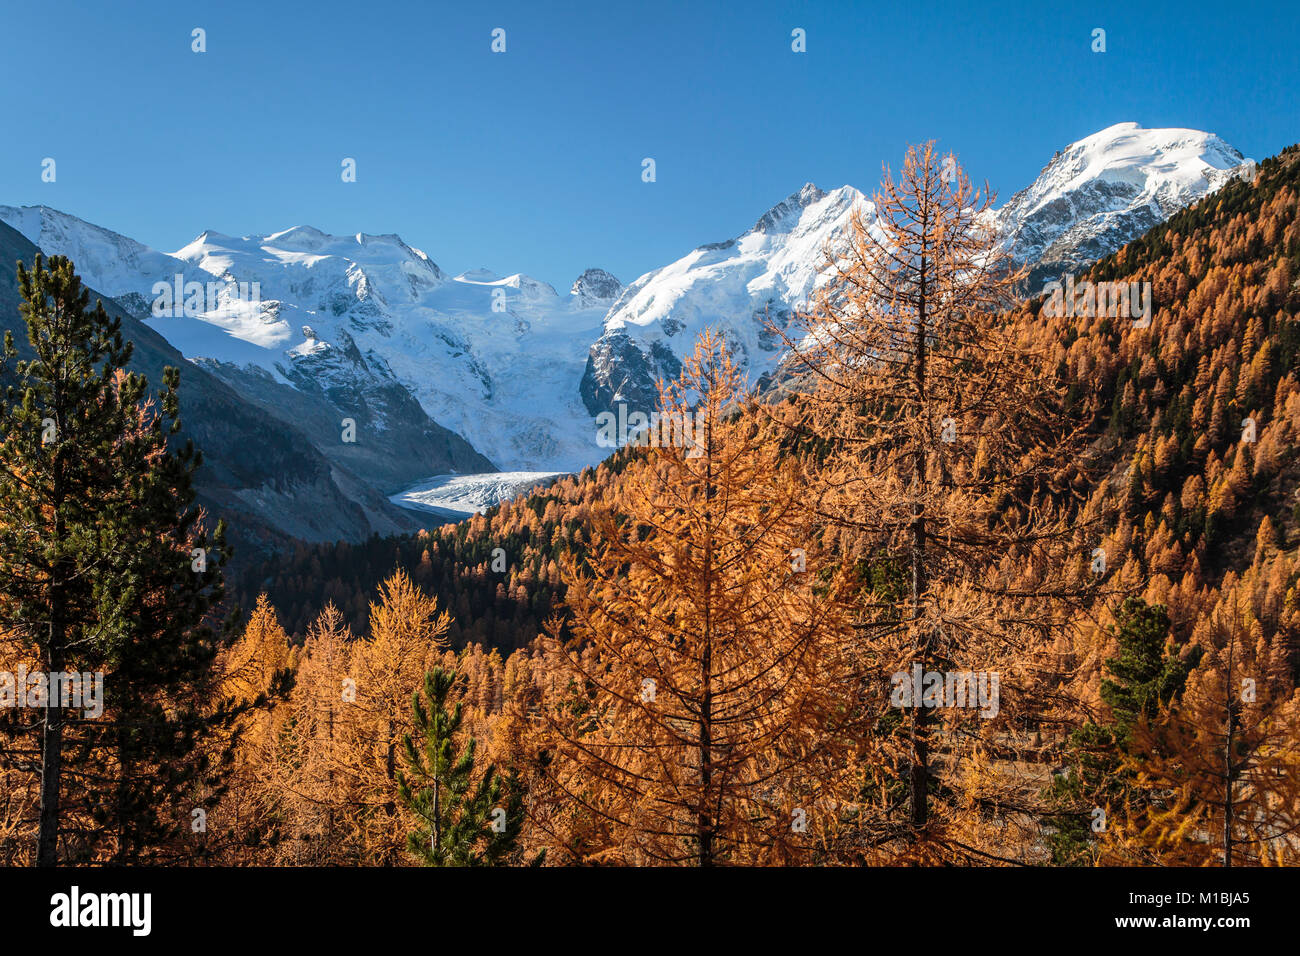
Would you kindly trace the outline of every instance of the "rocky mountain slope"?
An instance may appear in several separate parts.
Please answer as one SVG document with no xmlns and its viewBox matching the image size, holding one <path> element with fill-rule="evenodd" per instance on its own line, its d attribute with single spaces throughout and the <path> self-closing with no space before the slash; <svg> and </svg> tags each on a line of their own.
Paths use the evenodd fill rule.
<svg viewBox="0 0 1300 956">
<path fill-rule="evenodd" d="M 181 368 L 181 438 L 190 437 L 206 453 L 196 481 L 200 504 L 212 514 L 226 518 L 237 556 L 254 557 L 295 538 L 310 541 L 362 538 L 374 532 L 393 533 L 409 530 L 417 525 L 411 513 L 395 507 L 368 484 L 343 466 L 331 462 L 298 427 L 262 409 L 203 367 L 186 362 L 184 356 L 157 332 L 135 319 L 88 281 L 110 313 L 123 317 L 124 333 L 135 344 L 132 368 L 145 374 L 153 385 L 160 382 L 164 365 Z M 0 268 L 0 329 L 11 330 L 21 353 L 26 351 L 26 334 L 18 309 L 19 298 L 13 268 Z M 0 221 L 0 263 L 30 262 L 40 250 L 22 234 Z"/>
</svg>

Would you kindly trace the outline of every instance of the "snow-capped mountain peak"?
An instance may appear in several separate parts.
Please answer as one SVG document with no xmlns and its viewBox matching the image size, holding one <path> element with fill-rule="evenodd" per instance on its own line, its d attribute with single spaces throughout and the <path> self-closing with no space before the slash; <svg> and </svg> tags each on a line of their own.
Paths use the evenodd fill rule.
<svg viewBox="0 0 1300 956">
<path fill-rule="evenodd" d="M 656 379 L 676 377 L 682 358 L 692 350 L 697 335 L 708 325 L 722 330 L 736 356 L 756 376 L 775 365 L 783 342 L 766 327 L 769 319 L 783 326 L 823 279 L 823 253 L 836 238 L 846 234 L 854 211 L 873 216 L 875 206 L 851 185 L 826 192 L 809 183 L 765 212 L 750 229 L 733 239 L 700 246 L 673 263 L 640 277 L 626 288 L 605 317 L 604 334 L 592 347 L 582 385 L 583 403 L 593 416 L 623 401 L 634 408 L 652 411 L 657 398 Z"/>
<path fill-rule="evenodd" d="M 1209 192 L 1227 178 L 1215 175 L 1240 166 L 1246 161 L 1240 152 L 1212 134 L 1188 129 L 1145 129 L 1126 121 L 1101 130 L 1058 151 L 1031 185 L 1017 193 L 997 213 L 996 219 L 1017 261 L 1036 263 L 1036 273 L 1076 270 L 1115 250 Z"/>
<path fill-rule="evenodd" d="M 591 268 L 584 271 L 572 284 L 570 294 L 594 305 L 603 302 L 607 304 L 616 300 L 623 288 L 622 283 L 607 271 L 597 268 Z"/>
<path fill-rule="evenodd" d="M 826 193 L 810 182 L 796 192 L 767 211 L 755 224 L 750 232 L 777 232 L 784 231 L 797 222 L 804 209 L 825 197 Z"/>
</svg>

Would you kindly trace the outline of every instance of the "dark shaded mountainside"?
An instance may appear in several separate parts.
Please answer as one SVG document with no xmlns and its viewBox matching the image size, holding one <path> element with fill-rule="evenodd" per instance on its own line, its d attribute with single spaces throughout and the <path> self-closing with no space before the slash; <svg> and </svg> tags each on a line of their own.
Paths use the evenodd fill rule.
<svg viewBox="0 0 1300 956">
<path fill-rule="evenodd" d="M 1077 280 L 1151 282 L 1155 317 L 1149 329 L 1115 316 L 1046 316 L 1040 298 L 1028 300 L 1012 314 L 1023 344 L 1052 369 L 1073 399 L 1099 409 L 1089 425 L 1106 477 L 1094 494 L 1117 519 L 1104 542 L 1119 581 L 1151 602 L 1168 605 L 1176 635 L 1182 640 L 1228 591 L 1244 592 L 1261 627 L 1300 666 L 1300 500 L 1300 461 L 1295 450 L 1300 429 L 1300 146 L 1260 164 L 1255 183 L 1233 182 L 1096 264 Z M 555 560 L 565 550 L 582 553 L 593 508 L 619 508 L 619 476 L 634 452 L 622 451 L 598 467 L 457 525 L 363 543 L 305 545 L 248 573 L 238 587 L 245 607 L 265 590 L 289 633 L 301 637 L 326 603 L 335 603 L 358 635 L 367 632 L 366 608 L 380 579 L 399 566 L 457 617 L 452 640 L 505 650 L 528 644 L 564 595 Z M 494 556 L 505 558 L 505 571 L 493 571 Z"/>
<path fill-rule="evenodd" d="M 412 530 L 419 525 L 414 515 L 395 507 L 345 467 L 326 458 L 299 429 L 241 396 L 229 385 L 198 365 L 189 362 L 160 335 L 121 309 L 113 300 L 101 295 L 106 311 L 122 318 L 124 336 L 135 343 L 131 368 L 144 374 L 155 388 L 161 381 L 164 366 L 180 368 L 182 437 L 192 438 L 205 455 L 196 480 L 199 502 L 212 516 L 226 519 L 237 560 L 264 556 L 296 539 L 312 541 L 359 540 L 376 531 L 392 534 Z M 0 327 L 12 331 L 20 353 L 30 355 L 19 304 L 14 265 L 19 259 L 30 266 L 39 249 L 19 233 L 0 221 Z M 290 416 L 299 410 L 291 405 L 286 410 Z"/>
<path fill-rule="evenodd" d="M 294 386 L 278 382 L 262 369 L 200 359 L 196 363 L 233 389 L 245 401 L 300 431 L 341 474 L 362 481 L 361 496 L 369 489 L 385 497 L 434 474 L 494 472 L 497 468 L 460 436 L 432 420 L 408 390 L 400 382 L 375 376 L 354 342 L 319 361 L 334 367 L 347 366 L 357 371 L 353 376 L 307 375 L 296 365 L 289 370 Z M 389 505 L 381 517 L 407 528 L 419 525 L 406 511 Z M 341 423 L 348 418 L 354 423 L 355 441 L 343 442 Z M 389 530 L 386 525 L 375 525 L 368 533 Z M 345 536 L 359 541 L 365 534 Z"/>
</svg>

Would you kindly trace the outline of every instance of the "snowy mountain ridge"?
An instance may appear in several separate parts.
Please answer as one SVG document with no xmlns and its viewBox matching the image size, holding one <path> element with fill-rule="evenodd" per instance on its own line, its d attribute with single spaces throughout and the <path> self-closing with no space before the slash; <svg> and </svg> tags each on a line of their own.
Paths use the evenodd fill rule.
<svg viewBox="0 0 1300 956">
<path fill-rule="evenodd" d="M 827 193 L 809 183 L 766 213 L 750 230 L 732 240 L 699 247 L 682 258 L 633 281 L 606 317 L 603 334 L 590 350 L 581 396 L 591 415 L 624 401 L 639 408 L 653 405 L 656 377 L 674 377 L 703 325 L 713 324 L 722 332 L 754 380 L 773 369 L 780 358 L 779 342 L 764 329 L 764 314 L 784 325 L 824 279 L 822 251 L 848 236 L 851 212 L 860 206 L 869 221 L 875 211 L 870 199 L 849 185 Z M 1246 162 L 1241 153 L 1212 134 L 1186 129 L 1143 129 L 1131 122 L 1112 125 L 1057 152 L 1035 181 L 992 214 L 994 223 L 1017 262 L 1031 264 L 1031 281 L 1081 268 L 1115 250 L 1218 187 Z"/>
<path fill-rule="evenodd" d="M 174 254 L 159 253 L 128 238 L 46 207 L 0 207 L 0 217 L 48 251 L 72 258 L 87 283 L 113 296 L 193 360 L 212 363 L 218 371 L 259 369 L 276 382 L 302 390 L 344 391 L 373 385 L 398 386 L 410 392 L 432 419 L 471 440 L 495 464 L 536 470 L 580 468 L 591 461 L 593 445 L 577 395 L 587 350 L 621 285 L 607 271 L 584 271 L 566 297 L 545 282 L 520 274 L 501 277 L 481 268 L 450 278 L 425 254 L 393 235 L 334 236 L 304 225 L 265 236 L 232 237 L 209 229 Z M 156 286 L 171 285 L 178 274 L 184 283 L 217 284 L 219 303 L 196 314 L 155 314 Z M 258 289 L 257 302 L 240 300 L 235 282 Z"/>
<path fill-rule="evenodd" d="M 655 406 L 655 379 L 674 376 L 706 324 L 720 329 L 754 380 L 776 367 L 783 344 L 765 328 L 768 317 L 784 324 L 825 279 L 824 253 L 847 235 L 852 213 L 875 214 L 871 200 L 851 185 L 825 192 L 810 182 L 762 214 L 750 229 L 731 239 L 703 245 L 624 286 L 604 270 L 587 269 L 562 296 L 549 284 L 519 273 L 502 276 L 481 267 L 450 277 L 427 254 L 393 234 L 336 236 L 302 225 L 263 236 L 236 237 L 209 230 L 170 255 L 48 207 L 0 207 L 1 219 L 49 253 L 70 256 L 89 285 L 114 297 L 183 352 L 271 410 L 302 402 L 302 415 L 312 415 L 319 447 L 332 450 L 342 415 L 356 419 L 357 447 L 333 450 L 354 460 L 370 444 L 370 477 L 389 495 L 447 466 L 447 428 L 474 447 L 454 452 L 464 463 L 475 448 L 498 469 L 526 472 L 573 471 L 608 454 L 597 442 L 593 416 L 622 402 L 649 412 Z M 1018 259 L 1034 264 L 1039 275 L 1076 269 L 1112 251 L 1219 186 L 1244 164 L 1242 154 L 1212 134 L 1180 129 L 1147 130 L 1122 122 L 1059 150 L 1035 181 L 995 212 L 995 221 Z M 218 283 L 218 301 L 176 316 L 153 314 L 157 283 L 172 283 L 179 274 L 184 282 Z M 255 301 L 241 297 L 239 284 L 259 290 Z M 413 429 L 426 438 L 412 447 L 405 436 Z M 442 463 L 421 470 L 426 454 Z"/>
</svg>

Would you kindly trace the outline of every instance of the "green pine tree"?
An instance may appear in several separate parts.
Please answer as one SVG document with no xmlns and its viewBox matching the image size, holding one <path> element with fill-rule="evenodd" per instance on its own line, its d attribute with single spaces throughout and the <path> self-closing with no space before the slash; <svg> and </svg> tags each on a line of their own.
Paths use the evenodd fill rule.
<svg viewBox="0 0 1300 956">
<path fill-rule="evenodd" d="M 1121 806 L 1134 781 L 1122 767 L 1122 759 L 1131 744 L 1132 731 L 1143 715 L 1150 717 L 1182 691 L 1188 675 L 1199 659 L 1199 648 L 1184 658 L 1168 643 L 1170 620 L 1164 605 L 1151 606 L 1138 597 L 1128 597 L 1117 611 L 1115 634 L 1119 654 L 1104 661 L 1108 676 L 1103 679 L 1099 693 L 1110 715 L 1108 720 L 1086 722 L 1071 735 L 1067 771 L 1055 778 L 1047 796 L 1062 811 L 1045 821 L 1054 831 L 1048 839 L 1054 864 L 1085 865 L 1094 861 L 1096 809 Z"/>
<path fill-rule="evenodd" d="M 191 808 L 206 807 L 220 794 L 220 763 L 198 742 L 233 718 L 233 706 L 206 706 L 201 698 L 219 638 L 205 622 L 222 595 L 223 529 L 210 538 L 200 525 L 190 480 L 202 457 L 189 445 L 169 451 L 169 438 L 178 432 L 178 372 L 170 367 L 155 398 L 143 376 L 127 370 L 133 347 L 122 335 L 121 321 L 90 300 L 68 258 L 37 256 L 31 271 L 17 265 L 27 342 L 21 353 L 7 332 L 0 374 L 7 383 L 0 401 L 0 623 L 38 656 L 46 672 L 103 672 L 104 713 L 96 718 L 52 695 L 38 711 L 39 726 L 16 729 L 39 734 L 40 804 L 36 853 L 38 865 L 81 860 L 132 862 L 158 858 L 164 847 L 188 833 Z"/>
<path fill-rule="evenodd" d="M 438 667 L 425 674 L 423 694 L 413 694 L 414 723 L 424 742 L 418 750 L 410 733 L 404 736 L 404 753 L 412 775 L 398 772 L 400 798 L 422 820 L 418 829 L 408 835 L 408 851 L 426 866 L 500 865 L 513 856 L 524 819 L 521 790 L 516 779 L 504 780 L 491 764 L 474 784 L 476 740 L 470 736 L 459 753 L 454 738 L 462 723 L 462 704 L 459 700 L 448 710 L 458 679 L 458 673 Z M 410 788 L 412 779 L 419 789 Z"/>
</svg>

